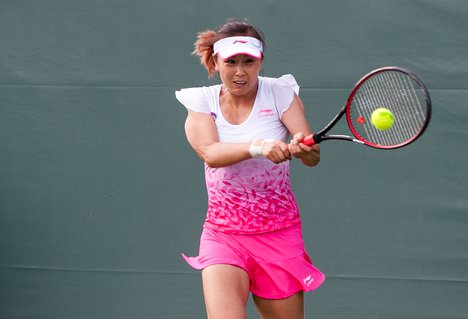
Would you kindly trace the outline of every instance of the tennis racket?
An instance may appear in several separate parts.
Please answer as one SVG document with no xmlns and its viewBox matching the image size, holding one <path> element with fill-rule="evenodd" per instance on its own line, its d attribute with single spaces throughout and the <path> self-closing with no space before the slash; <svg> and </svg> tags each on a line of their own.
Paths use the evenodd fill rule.
<svg viewBox="0 0 468 319">
<path fill-rule="evenodd" d="M 429 123 L 431 116 L 431 101 L 429 93 L 423 81 L 415 74 L 408 70 L 398 67 L 389 66 L 374 70 L 360 79 L 351 92 L 346 102 L 340 111 L 327 126 L 317 133 L 304 138 L 302 142 L 309 146 L 328 140 L 342 140 L 355 142 L 379 149 L 393 149 L 405 146 L 413 142 L 422 135 Z M 328 131 L 346 114 L 347 123 L 353 135 L 327 135 Z M 379 109 L 385 111 L 387 116 L 394 117 L 382 127 L 375 124 L 376 122 L 373 118 L 373 112 Z"/>
</svg>

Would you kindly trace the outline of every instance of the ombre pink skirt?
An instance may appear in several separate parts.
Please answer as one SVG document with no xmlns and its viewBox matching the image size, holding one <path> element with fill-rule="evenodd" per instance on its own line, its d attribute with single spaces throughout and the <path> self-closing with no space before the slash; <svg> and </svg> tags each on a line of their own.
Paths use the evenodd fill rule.
<svg viewBox="0 0 468 319">
<path fill-rule="evenodd" d="M 212 265 L 221 264 L 226 264 L 240 267 L 248 273 L 250 280 L 250 291 L 257 296 L 268 299 L 281 299 L 286 298 L 300 291 L 308 292 L 316 289 L 325 281 L 325 276 L 313 264 L 304 247 L 301 225 L 299 224 L 280 230 L 266 233 L 251 235 L 225 233 L 204 228 L 200 241 L 199 256 L 191 257 L 183 256 L 189 265 L 200 270 Z"/>
</svg>

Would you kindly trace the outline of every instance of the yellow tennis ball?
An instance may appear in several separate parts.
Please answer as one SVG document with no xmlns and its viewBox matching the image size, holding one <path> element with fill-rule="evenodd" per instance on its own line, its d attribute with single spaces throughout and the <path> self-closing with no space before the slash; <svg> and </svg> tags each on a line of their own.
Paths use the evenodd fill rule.
<svg viewBox="0 0 468 319">
<path fill-rule="evenodd" d="M 392 112 L 389 109 L 385 108 L 379 108 L 375 110 L 374 110 L 371 115 L 371 122 L 377 129 L 382 130 L 386 130 L 393 126 L 394 120 L 394 116 Z"/>
</svg>

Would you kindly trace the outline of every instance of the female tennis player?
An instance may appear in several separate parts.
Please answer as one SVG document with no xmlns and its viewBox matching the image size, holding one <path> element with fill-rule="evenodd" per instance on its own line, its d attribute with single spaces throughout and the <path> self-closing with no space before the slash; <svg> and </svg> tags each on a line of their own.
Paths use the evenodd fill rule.
<svg viewBox="0 0 468 319">
<path fill-rule="evenodd" d="M 183 257 L 193 268 L 201 270 L 204 296 L 208 318 L 213 319 L 245 318 L 248 299 L 250 292 L 261 318 L 304 318 L 304 302 L 303 292 L 317 289 L 324 280 L 324 275 L 313 265 L 304 247 L 299 210 L 289 181 L 289 165 L 292 158 L 298 158 L 304 165 L 312 167 L 318 165 L 320 158 L 319 145 L 308 147 L 299 141 L 311 133 L 301 100 L 298 96 L 299 87 L 292 75 L 271 78 L 260 76 L 264 57 L 264 39 L 258 30 L 246 21 L 229 20 L 216 31 L 209 30 L 198 34 L 194 54 L 199 57 L 209 76 L 218 75 L 221 83 L 206 87 L 187 88 L 176 92 L 176 98 L 189 110 L 184 127 L 188 141 L 205 165 L 205 174 L 208 197 L 208 209 L 201 237 L 198 257 Z"/>
</svg>

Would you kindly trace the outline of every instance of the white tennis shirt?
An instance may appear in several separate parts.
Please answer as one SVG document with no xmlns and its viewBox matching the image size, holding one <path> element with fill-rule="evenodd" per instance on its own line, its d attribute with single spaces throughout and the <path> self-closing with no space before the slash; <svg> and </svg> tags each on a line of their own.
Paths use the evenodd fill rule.
<svg viewBox="0 0 468 319">
<path fill-rule="evenodd" d="M 204 227 L 230 233 L 262 233 L 280 229 L 300 223 L 300 219 L 296 201 L 292 193 L 289 178 L 289 160 L 280 164 L 276 164 L 264 158 L 253 158 L 230 166 L 218 168 L 211 168 L 205 164 L 205 177 L 208 195 L 208 209 Z M 205 87 L 187 88 L 176 92 L 177 99 L 188 109 L 192 111 L 211 114 L 216 124 L 220 142 L 225 143 L 239 143 L 268 138 L 277 139 L 287 142 L 290 133 L 281 121 L 281 116 L 290 106 L 295 93 L 299 94 L 299 86 L 292 75 L 285 75 L 279 78 L 259 77 L 259 85 L 255 102 L 249 117 L 241 124 L 235 125 L 228 122 L 223 116 L 219 101 L 221 85 L 216 85 Z"/>
</svg>

